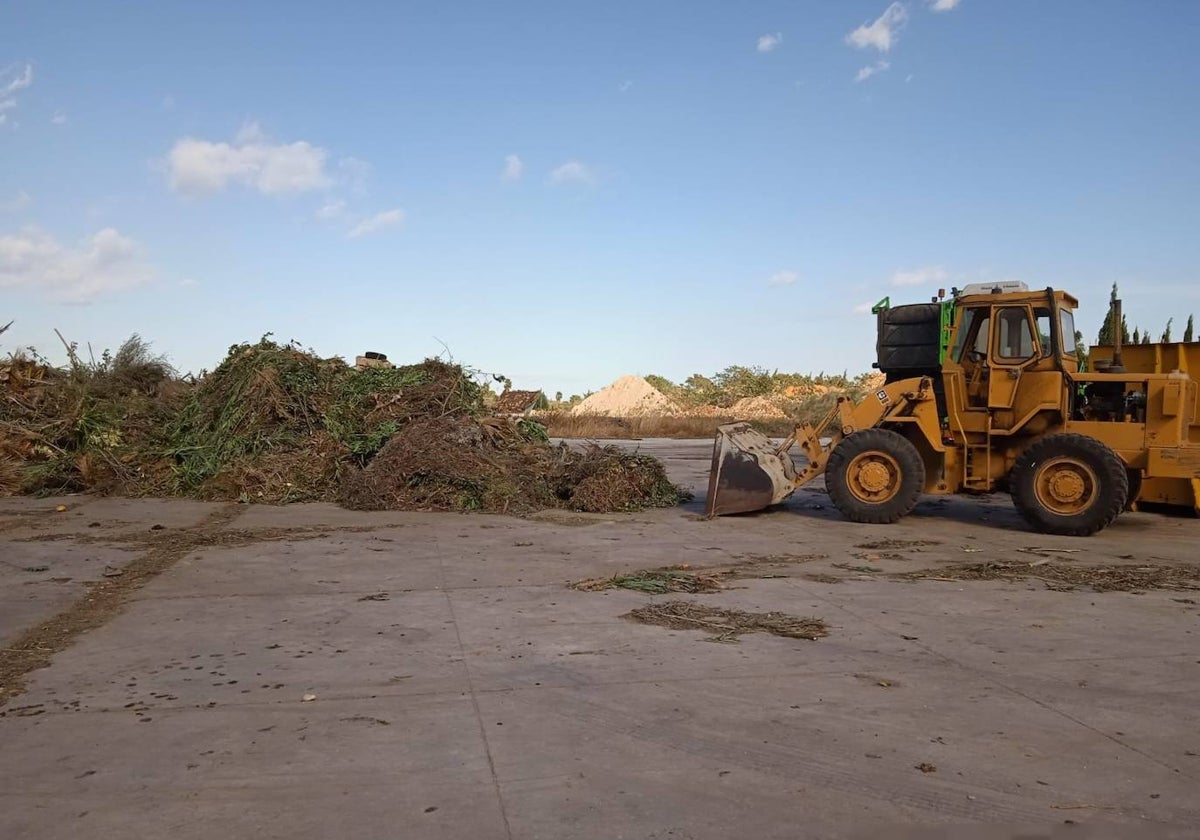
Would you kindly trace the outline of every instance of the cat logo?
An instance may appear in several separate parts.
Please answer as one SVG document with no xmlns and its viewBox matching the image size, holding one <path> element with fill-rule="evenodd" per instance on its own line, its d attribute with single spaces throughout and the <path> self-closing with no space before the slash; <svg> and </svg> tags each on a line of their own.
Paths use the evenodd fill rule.
<svg viewBox="0 0 1200 840">
<path fill-rule="evenodd" d="M 875 395 L 882 405 L 887 405 L 889 402 L 889 398 L 887 392 L 882 389 L 877 391 Z"/>
</svg>

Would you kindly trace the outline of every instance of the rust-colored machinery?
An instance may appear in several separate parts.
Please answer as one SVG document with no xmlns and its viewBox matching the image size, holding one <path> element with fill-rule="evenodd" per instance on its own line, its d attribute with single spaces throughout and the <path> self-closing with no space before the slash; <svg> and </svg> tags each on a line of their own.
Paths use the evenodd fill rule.
<svg viewBox="0 0 1200 840">
<path fill-rule="evenodd" d="M 1098 351 L 1093 372 L 1078 372 L 1073 314 L 1078 301 L 1061 290 L 1032 292 L 1018 283 L 1000 287 L 974 286 L 932 303 L 891 307 L 887 299 L 875 308 L 878 320 L 877 364 L 887 381 L 859 404 L 843 397 L 819 424 L 800 426 L 778 446 L 743 422 L 720 427 L 716 438 L 707 502 L 709 516 L 757 510 L 780 502 L 800 486 L 823 474 L 832 503 L 853 522 L 890 523 L 911 512 L 921 494 L 986 493 L 1008 488 L 1019 511 L 1034 529 L 1047 533 L 1084 536 L 1100 531 L 1140 498 L 1193 504 L 1200 495 L 1200 429 L 1195 372 L 1200 369 L 1200 349 L 1180 351 L 1184 366 L 1160 352 L 1153 363 L 1141 357 L 1144 349 L 1113 347 L 1107 357 Z M 808 460 L 801 469 L 794 466 L 789 450 L 797 444 Z M 1120 324 L 1120 301 L 1116 301 L 1115 323 Z"/>
</svg>

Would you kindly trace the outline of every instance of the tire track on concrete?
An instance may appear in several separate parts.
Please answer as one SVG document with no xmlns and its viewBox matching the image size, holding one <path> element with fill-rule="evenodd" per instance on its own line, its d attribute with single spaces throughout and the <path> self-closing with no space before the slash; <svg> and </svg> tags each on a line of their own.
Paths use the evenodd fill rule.
<svg viewBox="0 0 1200 840">
<path fill-rule="evenodd" d="M 135 592 L 196 549 L 212 543 L 215 535 L 242 513 L 242 505 L 234 503 L 225 505 L 209 514 L 199 525 L 155 535 L 145 541 L 146 549 L 123 567 L 105 578 L 88 584 L 85 594 L 65 610 L 27 630 L 8 647 L 0 650 L 0 709 L 25 691 L 28 674 L 50 664 L 54 655 L 71 646 L 80 635 L 103 625 L 121 612 Z"/>
</svg>

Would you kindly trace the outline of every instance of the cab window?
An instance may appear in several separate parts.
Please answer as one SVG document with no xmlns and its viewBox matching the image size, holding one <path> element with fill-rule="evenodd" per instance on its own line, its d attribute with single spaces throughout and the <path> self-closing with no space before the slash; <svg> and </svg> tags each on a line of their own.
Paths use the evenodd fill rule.
<svg viewBox="0 0 1200 840">
<path fill-rule="evenodd" d="M 985 308 L 967 309 L 963 314 L 951 358 L 956 362 L 961 362 L 965 350 L 970 349 L 986 354 L 990 323 L 989 309 Z"/>
<path fill-rule="evenodd" d="M 1075 326 L 1072 312 L 1067 309 L 1059 309 L 1060 321 L 1060 338 L 1064 355 L 1075 356 L 1077 352 Z"/>
<path fill-rule="evenodd" d="M 1041 349 L 1041 354 L 1044 358 L 1052 355 L 1051 324 L 1052 313 L 1047 309 L 1038 309 L 1036 312 L 1036 319 L 1038 342 Z"/>
<path fill-rule="evenodd" d="M 997 329 L 995 335 L 995 355 L 998 359 L 1006 361 L 1023 361 L 1033 358 L 1037 350 L 1028 313 L 1024 307 L 1005 307 L 997 310 Z"/>
</svg>

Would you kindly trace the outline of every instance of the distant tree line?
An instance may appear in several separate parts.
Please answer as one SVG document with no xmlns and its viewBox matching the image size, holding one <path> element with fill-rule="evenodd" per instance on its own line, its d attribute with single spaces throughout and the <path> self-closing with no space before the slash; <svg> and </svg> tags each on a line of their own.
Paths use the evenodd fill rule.
<svg viewBox="0 0 1200 840">
<path fill-rule="evenodd" d="M 1116 326 L 1114 322 L 1114 304 L 1118 297 L 1118 287 L 1115 282 L 1112 287 L 1108 312 L 1098 334 L 1096 343 L 1102 345 L 1112 345 L 1116 334 Z M 1130 331 L 1127 317 L 1123 312 L 1120 327 L 1123 344 L 1153 344 L 1151 332 L 1136 326 Z M 1182 338 L 1183 342 L 1194 342 L 1194 316 L 1189 314 Z M 1169 318 L 1158 340 L 1162 343 L 1170 343 L 1174 340 L 1172 334 L 1174 318 Z M 1077 332 L 1077 345 L 1081 343 L 1081 335 Z"/>
</svg>

